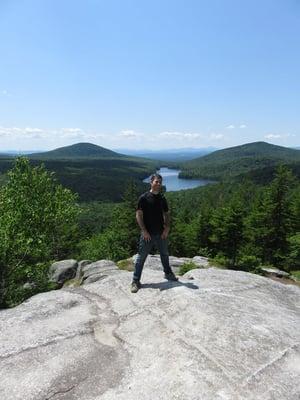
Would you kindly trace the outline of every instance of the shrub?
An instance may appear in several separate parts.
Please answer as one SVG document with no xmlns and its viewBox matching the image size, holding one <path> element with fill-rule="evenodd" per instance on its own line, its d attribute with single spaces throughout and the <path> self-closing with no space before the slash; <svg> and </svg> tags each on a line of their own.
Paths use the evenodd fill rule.
<svg viewBox="0 0 300 400">
<path fill-rule="evenodd" d="M 184 264 L 180 266 L 179 273 L 179 275 L 183 275 L 187 272 L 193 269 L 197 269 L 199 268 L 194 262 L 190 261 L 189 262 L 185 262 Z"/>
<path fill-rule="evenodd" d="M 296 281 L 300 281 L 300 270 L 294 270 L 296 271 L 292 271 L 291 274 L 295 279 Z"/>
<path fill-rule="evenodd" d="M 258 258 L 254 256 L 250 255 L 245 255 L 241 257 L 238 262 L 238 267 L 245 271 L 250 271 L 257 270 L 261 262 L 262 261 Z"/>
<path fill-rule="evenodd" d="M 231 263 L 229 259 L 224 254 L 220 253 L 218 253 L 212 260 L 212 262 L 218 266 L 223 267 L 231 267 Z"/>
</svg>

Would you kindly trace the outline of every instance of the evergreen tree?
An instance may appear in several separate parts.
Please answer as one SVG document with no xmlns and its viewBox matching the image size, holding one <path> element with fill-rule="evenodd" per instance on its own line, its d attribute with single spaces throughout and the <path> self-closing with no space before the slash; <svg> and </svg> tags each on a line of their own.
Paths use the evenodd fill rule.
<svg viewBox="0 0 300 400">
<path fill-rule="evenodd" d="M 210 239 L 212 243 L 215 254 L 220 253 L 226 256 L 229 260 L 230 264 L 235 265 L 239 248 L 243 240 L 243 212 L 241 204 L 237 203 L 226 207 L 220 207 L 213 212 L 211 220 L 212 232 Z"/>
<path fill-rule="evenodd" d="M 256 207 L 252 212 L 248 219 L 248 237 L 253 244 L 256 251 L 263 261 L 276 266 L 284 266 L 284 261 L 289 249 L 288 237 L 292 234 L 292 214 L 290 193 L 295 181 L 290 171 L 284 166 L 279 166 L 272 182 L 265 190 Z"/>
</svg>

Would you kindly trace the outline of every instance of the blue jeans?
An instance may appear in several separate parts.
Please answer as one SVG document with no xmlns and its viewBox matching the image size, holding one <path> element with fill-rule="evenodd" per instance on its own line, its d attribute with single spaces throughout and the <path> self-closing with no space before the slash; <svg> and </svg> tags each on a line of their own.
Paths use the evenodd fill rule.
<svg viewBox="0 0 300 400">
<path fill-rule="evenodd" d="M 169 262 L 168 244 L 167 239 L 162 239 L 160 234 L 151 234 L 151 240 L 146 242 L 141 234 L 139 245 L 137 258 L 135 264 L 135 268 L 133 276 L 133 280 L 139 281 L 141 277 L 142 272 L 145 261 L 149 253 L 152 249 L 155 244 L 160 254 L 160 258 L 162 263 L 163 269 L 165 274 L 169 274 L 173 272 L 170 267 Z"/>
</svg>

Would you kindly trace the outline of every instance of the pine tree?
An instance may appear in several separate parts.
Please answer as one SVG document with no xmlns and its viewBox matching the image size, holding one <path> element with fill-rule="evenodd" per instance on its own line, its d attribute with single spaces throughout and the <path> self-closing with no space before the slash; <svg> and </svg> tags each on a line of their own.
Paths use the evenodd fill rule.
<svg viewBox="0 0 300 400">
<path fill-rule="evenodd" d="M 295 181 L 290 170 L 284 166 L 279 166 L 276 171 L 275 177 L 270 185 L 266 188 L 261 197 L 248 219 L 248 231 L 247 235 L 253 244 L 256 251 L 263 261 L 276 266 L 284 266 L 284 260 L 288 253 L 289 245 L 288 238 L 292 232 L 292 217 L 290 193 Z"/>
<path fill-rule="evenodd" d="M 243 210 L 240 203 L 236 203 L 226 207 L 222 207 L 215 210 L 211 218 L 212 234 L 210 237 L 210 241 L 212 242 L 215 253 L 222 253 L 227 257 L 232 265 L 235 265 L 239 248 L 243 240 Z"/>
</svg>

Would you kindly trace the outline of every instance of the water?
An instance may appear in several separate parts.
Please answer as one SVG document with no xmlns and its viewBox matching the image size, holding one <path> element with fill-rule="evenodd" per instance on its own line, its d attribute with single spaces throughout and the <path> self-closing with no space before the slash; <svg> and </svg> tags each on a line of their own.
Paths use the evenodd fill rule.
<svg viewBox="0 0 300 400">
<path fill-rule="evenodd" d="M 163 185 L 165 185 L 167 191 L 176 191 L 195 188 L 200 186 L 204 186 L 212 182 L 208 180 L 196 179 L 190 179 L 178 178 L 178 173 L 179 175 L 180 170 L 174 169 L 170 169 L 165 167 L 161 168 L 157 171 L 163 178 Z M 150 176 L 143 180 L 143 182 L 150 183 Z"/>
</svg>

